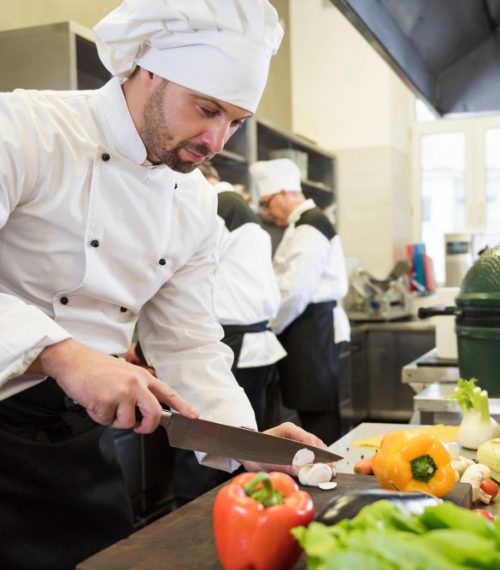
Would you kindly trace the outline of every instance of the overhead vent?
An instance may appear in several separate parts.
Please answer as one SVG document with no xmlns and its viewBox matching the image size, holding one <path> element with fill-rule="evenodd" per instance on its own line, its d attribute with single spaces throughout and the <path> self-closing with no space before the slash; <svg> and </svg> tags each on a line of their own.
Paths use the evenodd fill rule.
<svg viewBox="0 0 500 570">
<path fill-rule="evenodd" d="M 500 112 L 500 0 L 330 0 L 339 9 L 410 87 L 417 94 L 425 100 L 441 115 L 452 113 L 465 113 Z"/>
</svg>

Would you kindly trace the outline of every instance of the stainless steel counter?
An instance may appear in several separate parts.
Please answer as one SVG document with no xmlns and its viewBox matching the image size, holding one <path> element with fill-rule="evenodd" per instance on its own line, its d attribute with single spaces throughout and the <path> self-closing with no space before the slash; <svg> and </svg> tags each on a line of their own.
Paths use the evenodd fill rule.
<svg viewBox="0 0 500 570">
<path fill-rule="evenodd" d="M 414 415 L 411 422 L 418 423 L 424 423 L 433 425 L 443 423 L 449 425 L 459 425 L 462 418 L 460 407 L 454 400 L 450 398 L 456 386 L 456 382 L 434 382 L 419 393 L 414 396 Z M 490 415 L 500 422 L 500 398 L 489 398 Z"/>
<path fill-rule="evenodd" d="M 374 330 L 397 331 L 435 331 L 435 325 L 428 320 L 416 319 L 418 318 L 412 319 L 392 321 L 351 321 L 351 326 L 359 330 Z"/>
<path fill-rule="evenodd" d="M 444 383 L 448 382 L 456 384 L 459 376 L 458 362 L 445 359 L 439 359 L 437 356 L 437 348 L 433 349 L 414 360 L 402 368 L 401 380 L 403 384 L 408 384 L 418 394 L 430 384 L 437 381 Z"/>
</svg>

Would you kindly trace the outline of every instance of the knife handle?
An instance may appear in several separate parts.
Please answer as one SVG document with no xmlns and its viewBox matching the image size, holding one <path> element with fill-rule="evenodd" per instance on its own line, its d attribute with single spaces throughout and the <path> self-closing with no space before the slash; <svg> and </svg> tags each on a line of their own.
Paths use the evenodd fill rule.
<svg viewBox="0 0 500 570">
<path fill-rule="evenodd" d="M 162 409 L 160 424 L 161 425 L 166 428 L 169 424 L 171 419 L 172 414 L 169 410 Z M 135 409 L 136 424 L 140 423 L 143 417 L 141 412 L 139 408 L 137 406 Z"/>
<path fill-rule="evenodd" d="M 161 425 L 166 428 L 169 426 L 171 420 L 172 414 L 170 411 L 163 409 L 161 414 L 160 425 Z"/>
</svg>

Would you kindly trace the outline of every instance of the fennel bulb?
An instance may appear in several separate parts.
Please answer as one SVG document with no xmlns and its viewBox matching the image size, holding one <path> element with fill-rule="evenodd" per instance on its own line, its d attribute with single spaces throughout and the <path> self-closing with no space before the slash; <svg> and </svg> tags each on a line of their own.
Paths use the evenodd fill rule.
<svg viewBox="0 0 500 570">
<path fill-rule="evenodd" d="M 463 447 L 471 449 L 476 449 L 484 442 L 496 437 L 500 436 L 500 427 L 496 421 L 490 417 L 487 391 L 482 389 L 476 385 L 477 379 L 465 380 L 460 378 L 454 394 L 451 398 L 456 399 L 461 408 L 463 417 L 458 434 L 458 441 Z"/>
</svg>

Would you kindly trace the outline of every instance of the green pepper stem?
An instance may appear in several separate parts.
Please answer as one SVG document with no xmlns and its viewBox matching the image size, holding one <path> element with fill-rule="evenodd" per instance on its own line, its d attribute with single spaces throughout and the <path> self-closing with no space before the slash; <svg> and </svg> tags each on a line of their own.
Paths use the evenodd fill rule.
<svg viewBox="0 0 500 570">
<path fill-rule="evenodd" d="M 256 476 L 243 486 L 243 489 L 248 496 L 252 495 L 251 494 L 260 483 L 265 484 L 265 482 L 270 483 L 270 478 L 268 473 L 264 472 L 259 472 Z"/>
<path fill-rule="evenodd" d="M 430 481 L 434 476 L 435 472 L 437 471 L 437 467 L 433 459 L 430 455 L 422 455 L 417 457 L 411 461 L 411 469 L 413 477 L 415 480 L 426 483 Z"/>
<path fill-rule="evenodd" d="M 246 495 L 252 498 L 266 507 L 284 503 L 284 498 L 283 494 L 273 487 L 269 474 L 265 472 L 259 472 L 255 477 L 242 487 Z"/>
</svg>

